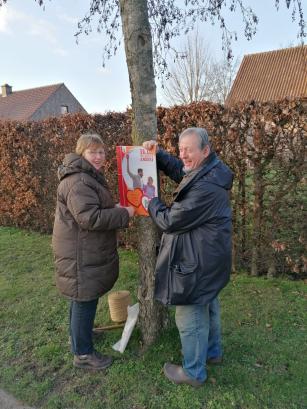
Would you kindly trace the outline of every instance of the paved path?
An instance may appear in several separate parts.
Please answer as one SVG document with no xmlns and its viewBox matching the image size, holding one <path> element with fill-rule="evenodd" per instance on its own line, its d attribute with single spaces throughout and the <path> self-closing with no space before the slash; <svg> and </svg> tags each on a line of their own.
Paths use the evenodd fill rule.
<svg viewBox="0 0 307 409">
<path fill-rule="evenodd" d="M 35 409 L 24 405 L 22 402 L 16 400 L 16 399 L 9 395 L 7 393 L 0 389 L 0 409 Z"/>
</svg>

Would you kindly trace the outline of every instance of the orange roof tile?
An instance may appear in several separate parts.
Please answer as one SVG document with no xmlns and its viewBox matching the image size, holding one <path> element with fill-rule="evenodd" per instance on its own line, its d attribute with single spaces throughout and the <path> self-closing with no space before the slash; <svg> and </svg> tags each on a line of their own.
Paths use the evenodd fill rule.
<svg viewBox="0 0 307 409">
<path fill-rule="evenodd" d="M 254 100 L 260 102 L 275 101 L 286 98 L 307 97 L 307 46 L 302 46 L 248 55 L 244 56 L 235 80 L 225 102 L 226 107 L 236 104 L 234 103 Z"/>
<path fill-rule="evenodd" d="M 14 91 L 10 94 L 4 97 L 0 96 L 0 119 L 7 119 L 18 120 L 22 121 L 25 120 L 29 120 L 36 110 L 58 89 L 65 84 L 61 83 L 52 85 L 19 91 Z"/>
</svg>

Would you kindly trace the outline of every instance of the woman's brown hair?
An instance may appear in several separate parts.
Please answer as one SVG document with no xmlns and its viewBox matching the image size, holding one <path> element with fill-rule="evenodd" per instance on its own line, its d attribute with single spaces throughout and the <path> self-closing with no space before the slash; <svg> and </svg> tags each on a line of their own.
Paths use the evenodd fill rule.
<svg viewBox="0 0 307 409">
<path fill-rule="evenodd" d="M 91 146 L 97 147 L 101 146 L 104 147 L 104 144 L 101 138 L 97 133 L 92 132 L 88 132 L 82 135 L 81 135 L 77 142 L 76 149 L 76 153 L 80 155 L 82 155 L 86 149 L 87 149 Z"/>
</svg>

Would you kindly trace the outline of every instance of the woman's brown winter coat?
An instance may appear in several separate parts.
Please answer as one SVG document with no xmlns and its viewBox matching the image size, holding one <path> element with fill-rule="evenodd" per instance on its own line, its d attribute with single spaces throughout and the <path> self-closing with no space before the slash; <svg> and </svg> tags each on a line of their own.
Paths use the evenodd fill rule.
<svg viewBox="0 0 307 409">
<path fill-rule="evenodd" d="M 116 229 L 128 226 L 129 216 L 126 209 L 114 207 L 114 203 L 103 175 L 81 156 L 76 154 L 70 154 L 65 157 L 63 165 L 59 169 L 58 174 L 60 181 L 57 193 L 57 203 L 52 242 L 56 268 L 56 283 L 59 290 L 62 294 L 76 301 L 89 301 L 97 298 L 104 294 L 112 288 L 118 276 L 119 268 L 117 248 Z"/>
</svg>

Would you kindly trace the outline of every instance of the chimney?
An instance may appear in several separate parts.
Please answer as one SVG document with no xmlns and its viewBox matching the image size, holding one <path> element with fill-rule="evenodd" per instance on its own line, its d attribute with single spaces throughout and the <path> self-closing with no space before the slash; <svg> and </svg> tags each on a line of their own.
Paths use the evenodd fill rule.
<svg viewBox="0 0 307 409">
<path fill-rule="evenodd" d="M 2 90 L 2 97 L 6 97 L 11 94 L 12 94 L 12 86 L 8 85 L 9 84 L 5 84 L 1 86 Z"/>
</svg>

